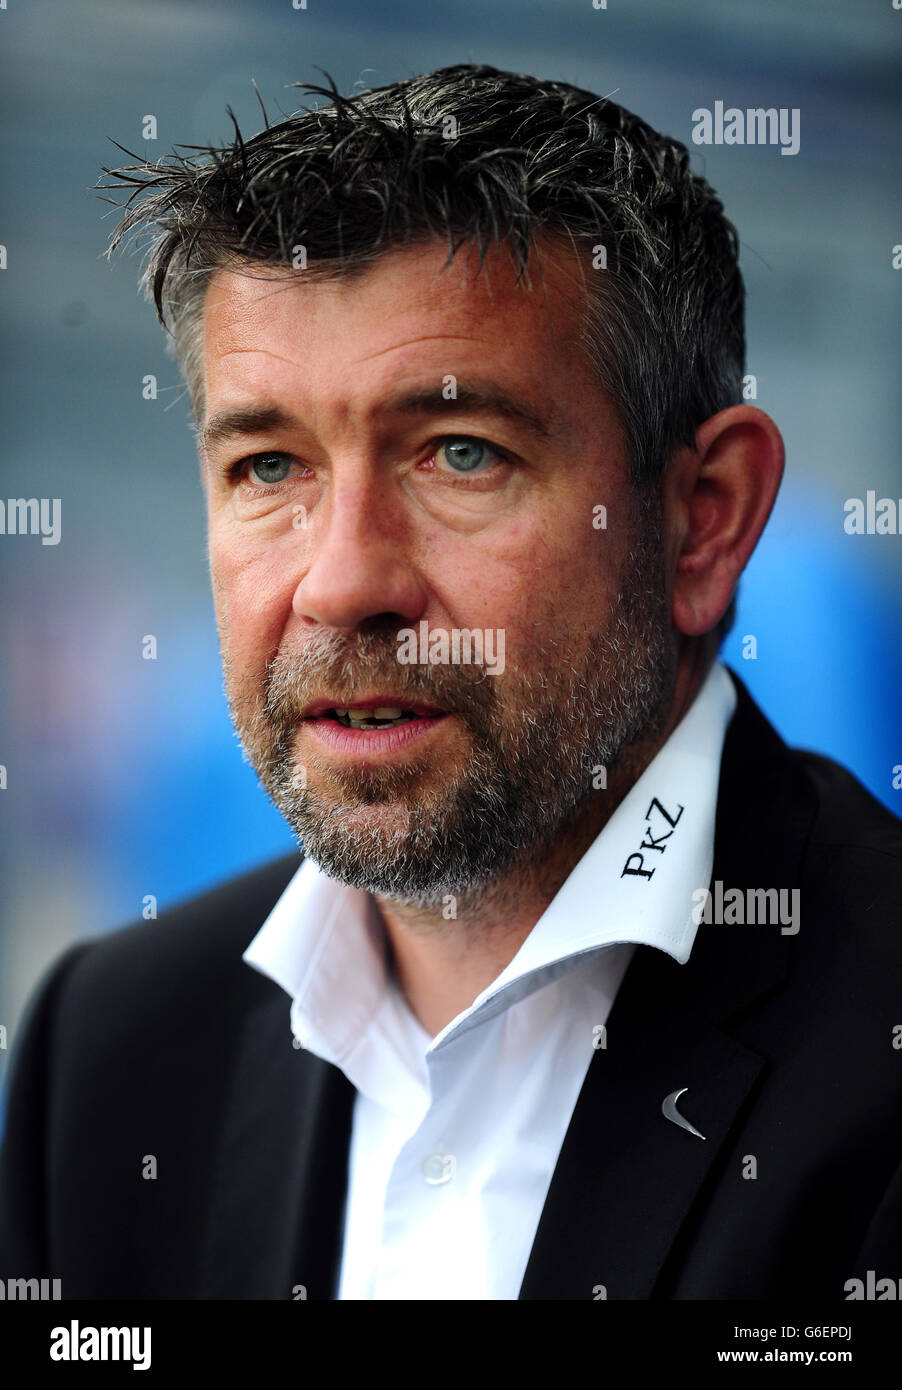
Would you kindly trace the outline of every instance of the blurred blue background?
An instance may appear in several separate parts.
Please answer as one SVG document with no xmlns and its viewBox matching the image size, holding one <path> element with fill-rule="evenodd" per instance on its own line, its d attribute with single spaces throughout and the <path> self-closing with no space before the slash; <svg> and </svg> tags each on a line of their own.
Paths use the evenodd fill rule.
<svg viewBox="0 0 902 1390">
<path fill-rule="evenodd" d="M 902 272 L 892 269 L 892 245 L 902 242 L 900 54 L 902 15 L 889 0 L 613 0 L 597 11 L 589 0 L 457 2 L 314 0 L 299 11 L 287 0 L 12 0 L 0 14 L 2 209 L 3 435 L 1 496 L 60 497 L 63 541 L 44 547 L 36 536 L 1 536 L 0 757 L 9 781 L 0 795 L 0 1020 L 12 1037 L 35 980 L 68 942 L 137 919 L 146 893 L 156 895 L 160 909 L 295 845 L 241 757 L 225 706 L 206 566 L 203 505 L 186 398 L 151 310 L 136 297 L 137 257 L 101 258 L 116 212 L 89 191 L 103 165 L 125 161 L 107 137 L 157 158 L 173 145 L 230 139 L 229 103 L 247 134 L 261 125 L 253 77 L 274 120 L 298 107 L 287 83 L 331 75 L 346 93 L 463 60 L 565 79 L 609 96 L 689 144 L 694 108 L 726 105 L 800 108 L 801 151 L 787 158 L 775 146 L 694 147 L 693 166 L 713 183 L 740 232 L 748 301 L 748 371 L 757 377 L 757 403 L 774 417 L 786 437 L 789 470 L 775 513 L 742 583 L 738 622 L 723 651 L 785 738 L 841 759 L 886 804 L 900 811 L 891 769 L 901 762 L 902 622 L 900 536 L 847 536 L 843 501 L 867 490 L 900 500 L 899 300 Z M 158 377 L 158 400 L 142 399 L 142 378 Z M 140 656 L 145 634 L 157 636 L 158 660 Z M 158 140 L 141 139 L 147 114 L 157 118 Z M 742 658 L 744 636 L 757 637 L 757 659 Z"/>
</svg>

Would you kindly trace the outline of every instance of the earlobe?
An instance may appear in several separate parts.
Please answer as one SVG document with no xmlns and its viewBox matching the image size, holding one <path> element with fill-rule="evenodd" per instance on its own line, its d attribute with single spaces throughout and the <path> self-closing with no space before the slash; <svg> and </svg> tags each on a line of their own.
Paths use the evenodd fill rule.
<svg viewBox="0 0 902 1390">
<path fill-rule="evenodd" d="M 772 510 L 783 474 L 784 450 L 781 434 L 770 417 L 756 407 L 743 405 L 728 408 L 707 420 L 696 433 L 696 451 L 684 450 L 675 461 L 675 474 L 671 488 L 679 542 L 673 585 L 673 623 L 686 636 L 698 636 L 714 628 L 728 607 L 733 590 L 754 549 Z"/>
</svg>

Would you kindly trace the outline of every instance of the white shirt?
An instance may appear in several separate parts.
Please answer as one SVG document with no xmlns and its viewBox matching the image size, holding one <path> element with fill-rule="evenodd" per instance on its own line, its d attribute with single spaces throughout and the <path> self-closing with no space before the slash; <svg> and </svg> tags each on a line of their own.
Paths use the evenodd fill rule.
<svg viewBox="0 0 902 1390">
<path fill-rule="evenodd" d="M 392 979 L 385 930 L 371 895 L 330 878 L 306 858 L 242 958 L 281 985 L 291 997 L 291 1030 L 303 1046 L 342 1070 L 355 1088 L 339 1299 L 517 1299 L 558 1155 L 591 1059 L 606 1042 L 604 1026 L 636 944 L 659 948 L 685 964 L 695 937 L 692 893 L 710 883 L 719 770 L 725 733 L 737 700 L 727 669 L 715 663 L 685 716 L 571 872 L 506 969 L 433 1038 L 421 1027 Z"/>
</svg>

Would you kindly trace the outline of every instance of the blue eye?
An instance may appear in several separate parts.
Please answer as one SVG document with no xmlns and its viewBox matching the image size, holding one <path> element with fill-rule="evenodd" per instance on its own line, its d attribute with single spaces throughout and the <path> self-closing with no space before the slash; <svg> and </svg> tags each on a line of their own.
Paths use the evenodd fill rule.
<svg viewBox="0 0 902 1390">
<path fill-rule="evenodd" d="M 441 444 L 436 454 L 444 454 L 448 462 L 454 470 L 463 473 L 471 473 L 487 460 L 487 455 L 495 452 L 483 441 L 475 438 L 463 437 L 452 437 Z"/>
<path fill-rule="evenodd" d="M 265 484 L 277 483 L 285 480 L 290 470 L 291 461 L 288 456 L 280 453 L 258 454 L 250 462 L 248 471 L 253 480 Z"/>
</svg>

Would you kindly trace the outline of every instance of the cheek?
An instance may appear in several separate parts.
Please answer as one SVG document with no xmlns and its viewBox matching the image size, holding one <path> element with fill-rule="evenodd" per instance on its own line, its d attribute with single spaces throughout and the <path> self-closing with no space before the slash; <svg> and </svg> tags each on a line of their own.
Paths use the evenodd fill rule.
<svg viewBox="0 0 902 1390">
<path fill-rule="evenodd" d="M 273 555 L 255 557 L 230 545 L 227 538 L 211 536 L 209 553 L 212 591 L 221 640 L 235 674 L 247 671 L 259 672 L 277 649 L 285 626 L 291 614 L 293 586 L 279 577 L 279 566 L 273 562 Z"/>
<path fill-rule="evenodd" d="M 484 591 L 497 608 L 513 617 L 528 631 L 540 627 L 561 632 L 598 623 L 616 593 L 622 558 L 616 537 L 605 531 L 592 529 L 590 512 L 577 517 L 561 514 L 534 527 L 510 526 L 486 560 Z M 468 582 L 477 580 L 471 567 Z"/>
</svg>

